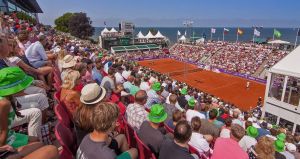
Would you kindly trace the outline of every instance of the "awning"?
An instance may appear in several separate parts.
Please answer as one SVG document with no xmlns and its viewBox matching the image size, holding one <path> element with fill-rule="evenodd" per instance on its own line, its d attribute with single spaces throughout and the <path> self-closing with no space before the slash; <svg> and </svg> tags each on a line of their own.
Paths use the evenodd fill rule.
<svg viewBox="0 0 300 159">
<path fill-rule="evenodd" d="M 160 49 L 160 47 L 158 45 L 154 44 L 147 44 L 145 45 L 137 45 L 121 46 L 115 46 L 111 47 L 111 51 L 116 53 L 119 52 L 135 51 L 145 50 L 149 50 Z"/>
</svg>

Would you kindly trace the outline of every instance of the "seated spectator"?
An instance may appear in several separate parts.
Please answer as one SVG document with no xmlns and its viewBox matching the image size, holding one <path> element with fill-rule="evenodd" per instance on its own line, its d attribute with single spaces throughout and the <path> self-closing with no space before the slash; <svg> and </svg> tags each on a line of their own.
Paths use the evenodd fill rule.
<svg viewBox="0 0 300 159">
<path fill-rule="evenodd" d="M 285 145 L 284 141 L 278 139 L 278 141 L 277 139 L 274 143 L 275 151 L 275 158 L 278 159 L 287 159 L 285 155 L 283 153 L 285 150 Z"/>
<path fill-rule="evenodd" d="M 160 95 L 162 91 L 161 84 L 162 83 L 156 82 L 154 84 L 153 82 L 151 89 L 147 92 L 147 96 L 148 96 L 147 102 L 145 106 L 146 108 L 150 109 L 152 105 L 157 104 L 161 104 L 163 102 L 163 98 Z"/>
<path fill-rule="evenodd" d="M 175 107 L 175 105 L 177 101 L 177 96 L 175 94 L 171 94 L 169 98 L 170 104 L 164 103 L 164 108 L 168 115 L 168 119 L 166 120 L 170 120 L 171 119 L 174 112 L 175 111 L 178 109 Z"/>
<path fill-rule="evenodd" d="M 221 130 L 220 137 L 225 138 L 230 138 L 230 133 L 232 122 L 232 121 L 231 117 L 229 117 L 225 119 L 225 124 L 222 128 Z"/>
<path fill-rule="evenodd" d="M 258 128 L 259 136 L 258 134 L 257 139 L 263 136 L 270 135 L 270 132 L 267 128 L 267 123 L 265 122 L 263 122 L 260 124 L 261 128 Z"/>
<path fill-rule="evenodd" d="M 246 135 L 244 136 L 243 137 L 239 142 L 239 144 L 245 152 L 248 152 L 251 147 L 254 146 L 257 142 L 257 140 L 255 139 L 258 135 L 258 131 L 257 128 L 253 127 L 254 126 L 249 126 L 246 130 Z"/>
<path fill-rule="evenodd" d="M 135 95 L 136 92 L 140 90 L 140 88 L 138 86 L 140 85 L 141 81 L 139 78 L 135 78 L 134 81 L 134 83 L 129 89 L 131 95 Z"/>
<path fill-rule="evenodd" d="M 92 76 L 93 62 L 89 59 L 85 59 L 81 62 L 86 63 L 86 74 L 82 76 L 82 80 L 84 84 L 87 84 L 93 82 Z"/>
<path fill-rule="evenodd" d="M 104 76 L 103 71 L 104 73 L 103 69 L 103 65 L 101 59 L 102 58 L 97 58 L 95 61 L 95 65 L 93 69 L 92 70 L 92 79 L 99 85 L 100 85 L 102 80 Z"/>
<path fill-rule="evenodd" d="M 39 36 L 39 41 L 37 41 L 34 43 L 33 43 L 26 49 L 25 54 L 30 63 L 33 67 L 38 68 L 46 66 L 52 66 L 52 61 L 50 60 L 53 60 L 57 57 L 53 54 L 47 54 L 44 48 L 44 47 L 47 43 L 47 39 L 46 36 Z"/>
<path fill-rule="evenodd" d="M 237 124 L 243 127 L 244 126 L 243 123 L 239 118 L 239 117 L 241 113 L 241 111 L 237 108 L 233 110 L 233 113 L 232 118 L 233 116 L 232 124 Z"/>
<path fill-rule="evenodd" d="M 245 134 L 243 127 L 237 124 L 233 124 L 231 127 L 231 133 L 230 138 L 218 138 L 216 141 L 214 146 L 214 150 L 211 158 L 214 159 L 249 159 L 249 158 L 246 152 L 240 147 L 238 143 L 240 140 Z"/>
<path fill-rule="evenodd" d="M 117 66 L 116 72 L 114 76 L 116 81 L 116 84 L 123 84 L 125 81 L 124 77 L 122 75 L 123 69 L 120 65 L 118 68 Z"/>
<path fill-rule="evenodd" d="M 183 88 L 180 92 L 181 95 L 179 96 L 177 100 L 179 105 L 180 105 L 180 107 L 184 109 L 187 105 L 188 103 L 188 102 L 185 96 L 188 94 L 186 93 L 188 93 L 186 88 Z"/>
<path fill-rule="evenodd" d="M 175 129 L 175 127 L 179 121 L 183 120 L 184 119 L 183 117 L 183 113 L 179 110 L 175 110 L 172 115 L 172 119 L 171 119 L 167 121 L 167 126 L 173 130 Z"/>
<path fill-rule="evenodd" d="M 295 159 L 299 159 L 300 155 L 298 151 L 297 153 L 297 148 L 295 144 L 291 143 L 287 143 L 286 146 L 286 150 L 287 154 L 292 154 L 287 156 L 291 156 L 291 158 L 294 158 L 290 155 L 293 155 Z"/>
<path fill-rule="evenodd" d="M 74 90 L 75 86 L 80 82 L 80 73 L 77 71 L 70 71 L 65 77 L 63 81 L 61 92 L 60 100 L 66 107 L 70 115 L 73 116 L 74 113 L 79 106 L 80 104 L 80 92 Z"/>
<path fill-rule="evenodd" d="M 93 131 L 92 123 L 91 119 L 93 110 L 96 104 L 102 102 L 104 100 L 106 92 L 104 88 L 99 86 L 95 83 L 93 83 L 85 85 L 81 91 L 80 101 L 81 103 L 79 107 L 76 110 L 74 114 L 74 119 L 77 141 L 80 144 L 83 138 L 83 137 L 89 133 Z"/>
<path fill-rule="evenodd" d="M 196 116 L 200 118 L 201 119 L 205 119 L 205 115 L 204 115 L 198 111 L 193 109 L 195 109 L 195 106 L 197 101 L 193 98 L 192 98 L 190 99 L 189 100 L 187 104 L 188 104 L 188 108 L 189 108 L 186 112 L 186 117 L 187 121 L 191 122 L 191 119 Z"/>
<path fill-rule="evenodd" d="M 148 82 L 149 79 L 147 75 L 145 75 L 142 79 L 142 81 L 140 85 L 140 89 L 143 90 L 147 91 L 146 92 L 150 90 L 151 88 Z"/>
<path fill-rule="evenodd" d="M 115 81 L 114 78 L 114 71 L 113 69 L 109 69 L 108 72 L 108 76 L 106 76 L 102 79 L 101 84 L 100 86 L 106 89 L 107 93 L 106 95 L 106 99 L 110 99 L 110 98 L 112 94 L 113 93 L 117 94 L 121 92 L 124 89 L 121 87 L 116 87 Z"/>
<path fill-rule="evenodd" d="M 74 70 L 75 65 L 76 67 L 78 57 L 77 57 L 70 55 L 66 55 L 63 59 L 62 69 L 61 76 L 62 81 L 66 75 L 71 71 Z"/>
<path fill-rule="evenodd" d="M 161 147 L 161 145 L 165 137 L 161 131 L 159 129 L 160 123 L 163 123 L 167 118 L 167 114 L 164 109 L 162 105 L 158 104 L 153 104 L 155 105 L 152 105 L 150 112 L 148 115 L 148 120 L 150 121 L 144 121 L 141 126 L 139 132 L 138 130 L 138 135 L 141 140 L 142 140 L 144 144 L 148 146 L 157 157 Z"/>
<path fill-rule="evenodd" d="M 147 95 L 145 91 L 143 90 L 139 90 L 135 95 L 135 101 L 133 104 L 129 104 L 126 109 L 126 117 L 128 124 L 130 124 L 134 129 L 139 130 L 143 122 L 147 120 L 148 112 L 146 111 L 144 106 L 147 100 Z"/>
<path fill-rule="evenodd" d="M 174 140 L 167 139 L 162 143 L 161 148 L 159 154 L 159 159 L 194 159 L 194 158 L 189 152 L 188 146 L 188 142 L 190 141 L 192 134 L 192 129 L 190 125 L 189 125 L 187 121 L 180 121 L 176 126 L 174 132 Z"/>
<path fill-rule="evenodd" d="M 275 151 L 272 139 L 269 138 L 265 136 L 260 138 L 259 139 L 256 145 L 251 147 L 251 148 L 248 153 L 249 155 L 249 159 L 275 159 Z"/>
<path fill-rule="evenodd" d="M 217 120 L 218 112 L 219 111 L 215 109 L 211 109 L 213 110 L 209 111 L 209 122 L 213 123 L 217 128 L 223 128 L 221 127 L 225 124 Z"/>
<path fill-rule="evenodd" d="M 204 154 L 202 153 L 209 155 L 210 153 L 210 149 L 209 144 L 206 140 L 203 135 L 198 132 L 200 132 L 201 124 L 201 119 L 198 117 L 193 117 L 191 121 L 192 133 L 192 134 L 191 138 L 189 142 L 190 145 L 197 149 L 197 150 L 200 154 Z"/>
<path fill-rule="evenodd" d="M 93 111 L 92 122 L 94 130 L 89 134 L 84 137 L 77 151 L 76 158 L 81 159 L 103 159 L 124 158 L 133 159 L 137 158 L 137 150 L 134 148 L 130 149 L 127 143 L 126 138 L 121 138 L 119 139 L 118 135 L 112 139 L 108 135 L 115 129 L 117 120 L 119 115 L 119 109 L 117 105 L 110 103 L 101 103 L 96 105 Z M 115 150 L 115 146 L 122 152 L 118 156 Z M 110 143 L 114 142 L 114 144 Z"/>
<path fill-rule="evenodd" d="M 133 86 L 134 78 L 133 76 L 129 75 L 126 82 L 123 83 L 124 90 L 129 93 L 130 93 L 130 88 Z"/>
</svg>

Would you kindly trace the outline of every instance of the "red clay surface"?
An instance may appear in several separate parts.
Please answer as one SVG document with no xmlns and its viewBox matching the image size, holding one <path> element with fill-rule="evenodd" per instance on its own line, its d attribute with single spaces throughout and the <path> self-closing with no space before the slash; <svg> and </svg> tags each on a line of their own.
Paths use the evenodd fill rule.
<svg viewBox="0 0 300 159">
<path fill-rule="evenodd" d="M 263 84 L 252 81 L 250 81 L 250 89 L 246 90 L 246 82 L 249 80 L 238 77 L 222 73 L 216 73 L 211 71 L 201 70 L 201 71 L 172 76 L 170 77 L 179 81 L 184 82 L 193 87 L 201 90 L 208 93 L 219 97 L 227 102 L 232 103 L 239 107 L 240 109 L 244 110 L 248 110 L 256 106 L 257 101 L 259 97 L 264 97 L 265 89 L 265 85 Z M 197 66 L 171 59 L 159 59 L 157 60 L 152 60 L 140 61 L 139 64 L 146 67 L 150 68 L 156 71 L 167 75 L 172 72 L 183 71 L 186 66 L 186 70 L 192 70 L 197 68 Z"/>
</svg>

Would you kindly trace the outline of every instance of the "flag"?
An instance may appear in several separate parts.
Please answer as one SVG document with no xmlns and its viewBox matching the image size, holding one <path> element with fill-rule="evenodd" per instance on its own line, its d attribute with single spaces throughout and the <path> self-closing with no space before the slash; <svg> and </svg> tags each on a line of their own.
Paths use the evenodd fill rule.
<svg viewBox="0 0 300 159">
<path fill-rule="evenodd" d="M 178 29 L 177 35 L 180 36 L 181 34 L 181 33 Z"/>
<path fill-rule="evenodd" d="M 282 32 L 277 31 L 279 30 L 274 29 L 274 33 L 273 34 L 276 38 L 280 38 L 282 34 L 280 33 Z"/>
<path fill-rule="evenodd" d="M 211 28 L 211 33 L 215 34 L 216 33 L 216 29 L 215 28 Z"/>
<path fill-rule="evenodd" d="M 244 34 L 244 31 L 242 29 L 238 28 L 237 33 L 237 34 L 242 35 Z"/>
<path fill-rule="evenodd" d="M 225 28 L 224 29 L 223 33 L 226 34 L 230 31 L 229 29 Z"/>
<path fill-rule="evenodd" d="M 106 27 L 106 22 L 104 20 L 104 24 Z"/>
<path fill-rule="evenodd" d="M 260 31 L 259 31 L 256 29 L 254 29 L 254 35 L 256 36 L 260 36 Z"/>
<path fill-rule="evenodd" d="M 205 33 L 202 33 L 202 36 L 205 40 L 207 37 Z"/>
</svg>

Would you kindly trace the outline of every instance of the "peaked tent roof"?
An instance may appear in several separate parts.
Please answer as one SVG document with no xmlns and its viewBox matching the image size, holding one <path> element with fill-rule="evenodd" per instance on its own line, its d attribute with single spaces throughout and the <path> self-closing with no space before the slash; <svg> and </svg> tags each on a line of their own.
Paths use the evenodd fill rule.
<svg viewBox="0 0 300 159">
<path fill-rule="evenodd" d="M 110 32 L 106 27 L 101 31 L 101 35 L 103 35 L 105 33 L 109 33 Z"/>
<path fill-rule="evenodd" d="M 114 29 L 116 28 L 113 28 L 108 32 L 113 33 L 119 32 Z"/>
<path fill-rule="evenodd" d="M 147 35 L 144 37 L 148 39 L 151 38 L 155 38 L 155 36 L 149 31 Z"/>
<path fill-rule="evenodd" d="M 181 41 L 185 41 L 186 39 L 187 38 L 183 35 L 178 39 Z"/>
<path fill-rule="evenodd" d="M 166 37 L 162 35 L 158 29 L 157 35 L 156 33 L 155 38 L 164 38 Z"/>
<path fill-rule="evenodd" d="M 141 31 L 139 31 L 138 35 L 137 33 L 137 38 L 141 39 L 145 38 L 145 37 Z"/>
<path fill-rule="evenodd" d="M 300 78 L 300 69 L 299 65 L 300 53 L 300 46 L 299 46 L 295 49 L 285 57 L 276 64 L 270 69 L 270 72 L 275 73 L 291 76 Z"/>
</svg>

